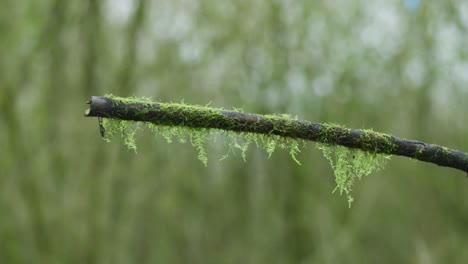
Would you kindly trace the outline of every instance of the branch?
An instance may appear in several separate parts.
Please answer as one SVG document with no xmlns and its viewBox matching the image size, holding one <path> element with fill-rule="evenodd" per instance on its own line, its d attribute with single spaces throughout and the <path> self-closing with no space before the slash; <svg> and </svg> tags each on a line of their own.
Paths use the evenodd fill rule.
<svg viewBox="0 0 468 264">
<path fill-rule="evenodd" d="M 337 125 L 314 123 L 306 121 L 296 120 L 284 116 L 255 114 L 198 106 L 168 103 L 158 103 L 129 99 L 92 96 L 88 103 L 90 107 L 84 115 L 88 117 L 101 117 L 136 121 L 149 122 L 157 125 L 180 126 L 195 128 L 206 128 L 271 135 L 314 141 L 334 145 L 338 145 L 370 152 L 377 153 L 403 156 L 422 161 L 433 163 L 440 166 L 455 168 L 468 173 L 468 153 L 418 141 L 395 137 L 390 135 L 369 130 L 360 130 L 341 127 Z"/>
</svg>

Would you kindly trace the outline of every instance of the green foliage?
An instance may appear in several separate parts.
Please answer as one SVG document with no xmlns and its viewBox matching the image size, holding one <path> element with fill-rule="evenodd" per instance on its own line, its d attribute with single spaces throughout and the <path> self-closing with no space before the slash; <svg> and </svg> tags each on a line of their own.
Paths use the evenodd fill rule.
<svg viewBox="0 0 468 264">
<path fill-rule="evenodd" d="M 205 142 L 210 139 L 216 140 L 216 134 L 221 134 L 225 136 L 225 144 L 228 148 L 228 152 L 221 159 L 227 158 L 231 154 L 236 154 L 236 151 L 240 151 L 240 154 L 244 161 L 246 160 L 246 153 L 250 144 L 254 142 L 256 146 L 264 149 L 270 157 L 277 148 L 288 150 L 292 158 L 297 164 L 301 164 L 297 158 L 298 153 L 300 153 L 299 145 L 305 145 L 304 140 L 288 138 L 275 135 L 268 135 L 251 133 L 227 131 L 218 129 L 194 128 L 184 126 L 168 125 L 158 125 L 146 122 L 146 127 L 156 134 L 158 134 L 165 138 L 168 143 L 172 142 L 174 137 L 181 143 L 186 143 L 188 138 L 198 152 L 198 158 L 206 167 L 208 159 L 205 148 Z M 119 133 L 125 145 L 136 152 L 135 134 L 139 127 L 140 122 L 127 121 L 114 119 L 104 118 L 103 126 L 105 127 L 106 133 L 105 140 L 109 142 L 111 137 Z M 203 113 L 207 113 L 202 117 L 208 120 L 219 113 L 223 109 L 206 106 L 192 105 L 188 105 L 183 102 L 181 103 L 159 103 L 162 108 L 181 109 L 204 110 Z M 148 104 L 153 103 L 150 98 L 122 97 L 118 97 L 111 94 L 104 95 L 125 104 L 136 103 Z M 291 120 L 296 119 L 287 114 L 265 116 L 270 119 L 284 119 Z M 146 114 L 143 110 L 141 114 Z M 198 112 L 197 117 L 201 114 Z M 239 109 L 234 110 L 239 111 Z"/>
<path fill-rule="evenodd" d="M 189 134 L 192 145 L 197 149 L 198 153 L 198 158 L 206 167 L 208 159 L 206 153 L 205 147 L 204 145 L 208 134 L 207 133 L 206 129 L 192 129 L 191 133 Z"/>
<path fill-rule="evenodd" d="M 151 123 L 143 123 L 147 128 L 154 133 L 162 136 L 168 143 L 172 143 L 174 138 L 181 143 L 186 143 L 188 139 L 198 152 L 198 158 L 206 167 L 208 159 L 205 147 L 205 143 L 210 140 L 215 141 L 218 134 L 224 135 L 225 139 L 225 144 L 228 148 L 228 152 L 221 159 L 227 158 L 231 154 L 235 154 L 239 151 L 244 161 L 246 160 L 246 153 L 249 147 L 252 143 L 264 149 L 270 157 L 277 148 L 288 150 L 292 158 L 297 164 L 302 165 L 297 158 L 298 153 L 300 153 L 300 145 L 305 146 L 305 140 L 287 138 L 275 135 L 265 135 L 261 134 L 227 131 L 216 129 L 194 128 L 179 126 L 156 125 Z M 116 134 L 120 135 L 125 146 L 136 152 L 136 143 L 135 136 L 136 132 L 140 127 L 138 122 L 119 120 L 115 119 L 103 118 L 103 125 L 106 131 L 105 141 L 109 142 L 111 137 Z M 127 102 L 135 102 L 135 99 L 131 99 Z"/>
<path fill-rule="evenodd" d="M 335 180 L 337 185 L 333 192 L 337 190 L 339 191 L 340 195 L 346 194 L 350 208 L 354 199 L 351 194 L 352 188 L 355 182 L 365 176 L 384 168 L 386 161 L 390 159 L 391 155 L 378 154 L 364 151 L 357 149 L 352 149 L 341 146 L 334 146 L 318 143 L 317 146 L 322 151 L 324 156 L 328 159 L 334 171 Z"/>
<path fill-rule="evenodd" d="M 135 135 L 139 127 L 139 123 L 124 120 L 112 119 L 103 118 L 103 125 L 106 130 L 106 135 L 104 138 L 105 141 L 110 142 L 110 138 L 115 134 L 120 134 L 120 135 L 125 146 L 129 149 L 136 151 L 137 147 L 136 148 Z"/>
</svg>

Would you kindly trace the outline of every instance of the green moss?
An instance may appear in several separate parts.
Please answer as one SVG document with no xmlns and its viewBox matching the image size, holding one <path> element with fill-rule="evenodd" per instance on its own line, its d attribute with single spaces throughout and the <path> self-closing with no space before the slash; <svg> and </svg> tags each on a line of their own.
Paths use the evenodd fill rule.
<svg viewBox="0 0 468 264">
<path fill-rule="evenodd" d="M 354 149 L 341 146 L 335 146 L 335 140 L 339 139 L 338 130 L 342 137 L 347 137 L 351 133 L 351 129 L 342 126 L 338 124 L 330 123 L 324 124 L 325 129 L 319 140 L 325 143 L 317 143 L 317 147 L 322 150 L 323 154 L 329 161 L 334 171 L 335 180 L 337 185 L 333 192 L 338 190 L 341 195 L 346 194 L 350 206 L 354 199 L 351 194 L 354 183 L 361 178 L 381 169 L 385 166 L 387 160 L 392 156 L 378 153 L 390 153 L 392 149 L 396 147 L 388 138 L 388 135 L 376 132 L 371 129 L 363 129 L 364 135 L 358 140 L 358 144 L 364 149 L 369 151 L 364 151 L 360 149 Z M 374 142 L 382 142 L 377 146 Z"/>
<path fill-rule="evenodd" d="M 208 159 L 206 154 L 205 147 L 204 145 L 207 137 L 207 134 L 206 129 L 199 129 L 191 131 L 193 132 L 189 134 L 192 145 L 197 149 L 198 153 L 198 158 L 206 167 Z"/>
<path fill-rule="evenodd" d="M 415 157 L 422 156 L 424 148 L 421 146 L 422 147 L 418 147 L 417 151 L 416 149 L 414 156 L 415 154 Z"/>
<path fill-rule="evenodd" d="M 445 156 L 450 155 L 450 150 L 446 147 L 441 147 Z"/>
<path fill-rule="evenodd" d="M 219 134 L 224 135 L 226 147 L 229 149 L 222 159 L 228 158 L 231 154 L 235 155 L 240 154 L 244 161 L 246 160 L 246 154 L 249 147 L 253 143 L 258 147 L 264 148 L 269 158 L 276 149 L 283 149 L 288 150 L 292 158 L 296 163 L 300 164 L 297 157 L 300 152 L 300 146 L 305 144 L 305 140 L 288 138 L 275 135 L 267 135 L 252 133 L 236 132 L 217 129 L 193 128 L 185 126 L 167 125 L 158 125 L 146 122 L 145 123 L 103 118 L 103 125 L 106 131 L 105 141 L 109 141 L 112 136 L 119 133 L 125 145 L 136 152 L 135 133 L 141 127 L 140 124 L 147 127 L 150 131 L 163 137 L 169 144 L 175 140 L 181 143 L 189 142 L 195 147 L 198 152 L 198 158 L 206 167 L 208 160 L 205 146 L 206 142 L 215 140 Z M 184 103 L 158 103 L 161 108 L 172 112 L 176 112 L 182 109 L 187 113 L 186 120 L 187 123 L 194 119 L 209 121 L 221 115 L 221 108 L 214 108 L 206 106 L 188 105 Z M 148 98 L 141 99 L 132 97 L 128 98 L 117 97 L 112 95 L 105 95 L 124 104 L 137 103 L 149 104 L 153 102 Z M 290 115 L 268 115 L 267 117 L 271 119 L 280 119 L 285 121 L 284 124 L 290 124 L 291 120 Z M 274 127 L 279 130 L 288 128 Z"/>
<path fill-rule="evenodd" d="M 326 144 L 318 143 L 317 147 L 322 150 L 323 154 L 329 161 L 334 171 L 335 180 L 337 185 L 333 192 L 338 190 L 341 195 L 346 194 L 350 206 L 354 199 L 351 194 L 353 185 L 357 180 L 361 180 L 363 176 L 366 176 L 385 167 L 386 160 L 390 159 L 390 155 L 388 155 L 373 153 L 356 149 L 347 148 L 342 146 L 333 146 Z"/>
<path fill-rule="evenodd" d="M 361 142 L 364 148 L 370 151 L 382 153 L 390 153 L 394 151 L 397 146 L 389 140 L 389 135 L 382 133 L 373 131 L 372 129 L 362 129 L 362 131 L 366 134 L 361 138 Z M 375 146 L 375 142 L 379 142 L 382 144 L 376 145 Z"/>
<path fill-rule="evenodd" d="M 144 104 L 148 104 L 155 103 L 148 97 L 139 97 L 141 98 L 135 97 L 121 97 L 115 96 L 112 94 L 105 94 L 104 96 L 109 98 L 117 100 L 124 104 L 139 103 Z"/>
<path fill-rule="evenodd" d="M 104 139 L 105 141 L 110 142 L 111 137 L 116 134 L 120 134 L 121 137 L 124 144 L 127 148 L 136 152 L 137 146 L 136 148 L 135 135 L 139 127 L 139 124 L 134 122 L 123 120 L 103 118 L 103 125 L 106 131 Z"/>
<path fill-rule="evenodd" d="M 305 144 L 304 140 L 283 137 L 271 134 L 262 134 L 239 132 L 235 132 L 227 130 L 200 128 L 193 128 L 189 126 L 197 119 L 198 124 L 208 123 L 212 120 L 218 118 L 223 109 L 204 106 L 187 105 L 183 103 L 158 103 L 168 114 L 176 113 L 182 109 L 186 115 L 182 125 L 171 125 L 170 120 L 164 120 L 164 126 L 151 123 L 141 123 L 152 132 L 161 136 L 169 143 L 175 140 L 181 143 L 190 142 L 198 152 L 198 158 L 206 167 L 208 159 L 205 147 L 206 142 L 216 140 L 216 135 L 223 134 L 228 151 L 222 158 L 223 160 L 232 154 L 239 154 L 245 162 L 248 148 L 253 144 L 265 150 L 270 157 L 276 149 L 286 149 L 296 163 L 300 164 L 297 156 L 300 152 L 300 148 Z M 358 145 L 367 151 L 339 146 L 333 146 L 340 137 L 348 137 L 352 130 L 336 124 L 324 124 L 323 129 L 317 140 L 325 143 L 318 143 L 318 147 L 322 150 L 325 157 L 329 160 L 334 171 L 337 186 L 334 191 L 339 191 L 340 195 L 346 194 L 350 207 L 353 200 L 351 193 L 354 183 L 363 177 L 383 168 L 390 156 L 376 152 L 390 153 L 396 146 L 390 142 L 388 135 L 364 129 L 364 134 L 358 141 Z M 125 145 L 136 152 L 136 145 L 134 135 L 141 126 L 135 122 L 111 119 L 104 119 L 104 125 L 107 132 L 105 140 L 109 140 L 114 134 L 120 134 Z M 271 120 L 275 131 L 290 131 L 293 121 L 298 119 L 287 115 L 265 115 L 265 120 Z M 123 98 L 107 95 L 123 104 L 134 103 L 152 104 L 150 98 Z"/>
</svg>

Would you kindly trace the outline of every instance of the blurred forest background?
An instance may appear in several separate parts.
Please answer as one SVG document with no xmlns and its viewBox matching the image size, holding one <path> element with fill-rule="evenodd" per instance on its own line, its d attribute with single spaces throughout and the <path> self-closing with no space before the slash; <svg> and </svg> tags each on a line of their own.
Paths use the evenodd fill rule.
<svg viewBox="0 0 468 264">
<path fill-rule="evenodd" d="M 142 129 L 137 136 L 138 154 L 126 149 L 117 137 L 109 144 L 101 139 L 96 119 L 83 117 L 90 95 L 146 96 L 161 101 L 184 102 L 228 108 L 237 107 L 256 113 L 288 113 L 313 122 L 332 122 L 355 128 L 366 128 L 468 151 L 467 99 L 468 95 L 468 1 L 423 1 L 416 7 L 400 0 L 386 1 L 343 0 L 331 1 L 250 0 L 227 1 L 207 0 L 118 0 L 112 1 L 2 0 L 0 11 L 0 249 L 0 263 L 468 263 L 468 182 L 463 172 L 393 156 L 386 169 L 365 178 L 354 189 L 355 202 L 349 210 L 346 197 L 331 193 L 335 186 L 333 172 L 328 162 L 311 142 L 299 156 L 303 166 L 297 165 L 286 151 L 277 150 L 269 160 L 265 151 L 250 147 L 245 163 L 240 156 L 218 161 L 227 151 L 221 142 L 207 144 L 209 161 L 206 168 L 197 158 L 197 151 L 188 144 L 168 143 L 162 138 Z"/>
</svg>

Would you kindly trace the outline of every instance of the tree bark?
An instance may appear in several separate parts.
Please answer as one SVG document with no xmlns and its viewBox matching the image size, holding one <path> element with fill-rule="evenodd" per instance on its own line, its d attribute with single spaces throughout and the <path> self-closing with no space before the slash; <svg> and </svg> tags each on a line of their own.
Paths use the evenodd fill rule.
<svg viewBox="0 0 468 264">
<path fill-rule="evenodd" d="M 210 108 L 206 107 L 167 103 L 156 103 L 142 102 L 105 97 L 92 96 L 88 103 L 90 107 L 84 115 L 88 117 L 99 117 L 148 122 L 158 125 L 183 126 L 194 128 L 205 128 L 271 135 L 314 141 L 327 144 L 336 145 L 377 153 L 403 156 L 435 164 L 441 166 L 454 168 L 468 173 L 468 153 L 463 152 L 436 145 L 413 140 L 395 137 L 387 134 L 366 130 L 351 129 L 329 124 L 323 124 L 291 119 L 287 117 L 272 115 L 264 115 Z"/>
</svg>

